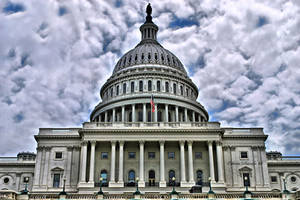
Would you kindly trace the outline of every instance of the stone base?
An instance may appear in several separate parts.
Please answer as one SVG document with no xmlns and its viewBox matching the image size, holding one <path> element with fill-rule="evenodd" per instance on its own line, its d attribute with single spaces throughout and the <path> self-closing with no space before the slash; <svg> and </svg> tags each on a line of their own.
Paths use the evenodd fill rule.
<svg viewBox="0 0 300 200">
<path fill-rule="evenodd" d="M 166 181 L 160 181 L 159 183 L 159 187 L 166 187 Z"/>
<path fill-rule="evenodd" d="M 109 182 L 109 187 L 115 188 L 124 187 L 124 182 Z"/>
<path fill-rule="evenodd" d="M 138 187 L 145 187 L 145 182 L 143 181 L 139 181 L 138 183 Z"/>
<path fill-rule="evenodd" d="M 78 184 L 78 188 L 94 188 L 94 182 L 79 182 Z"/>
<path fill-rule="evenodd" d="M 66 195 L 59 195 L 59 200 L 65 200 L 66 199 Z"/>
<path fill-rule="evenodd" d="M 180 187 L 189 187 L 190 188 L 195 185 L 195 182 L 187 182 L 185 181 L 183 182 L 184 181 L 180 182 Z"/>
<path fill-rule="evenodd" d="M 23 195 L 19 195 L 17 196 L 17 200 L 29 200 L 29 195 L 25 194 Z"/>
</svg>

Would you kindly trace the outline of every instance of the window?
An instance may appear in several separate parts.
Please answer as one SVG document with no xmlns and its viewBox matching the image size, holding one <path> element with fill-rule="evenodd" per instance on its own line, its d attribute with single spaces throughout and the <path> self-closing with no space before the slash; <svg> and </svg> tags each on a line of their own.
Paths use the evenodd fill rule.
<svg viewBox="0 0 300 200">
<path fill-rule="evenodd" d="M 148 159 L 155 159 L 155 152 L 148 152 Z"/>
<path fill-rule="evenodd" d="M 131 85 L 131 93 L 135 92 L 134 91 L 134 82 L 132 80 Z"/>
<path fill-rule="evenodd" d="M 134 152 L 129 152 L 128 154 L 128 158 L 131 159 L 135 159 L 136 153 Z"/>
<path fill-rule="evenodd" d="M 169 83 L 167 82 L 165 82 L 165 91 L 168 92 L 169 92 Z"/>
<path fill-rule="evenodd" d="M 7 177 L 5 178 L 4 178 L 3 182 L 6 184 L 10 183 L 9 182 L 9 178 Z"/>
<path fill-rule="evenodd" d="M 119 95 L 119 85 L 117 85 L 116 90 L 116 95 Z"/>
<path fill-rule="evenodd" d="M 292 176 L 290 180 L 291 180 L 291 182 L 295 183 L 297 179 L 296 178 L 295 176 Z"/>
<path fill-rule="evenodd" d="M 168 159 L 175 159 L 175 152 L 168 152 Z"/>
<path fill-rule="evenodd" d="M 186 96 L 189 96 L 189 89 L 187 87 L 186 92 Z"/>
<path fill-rule="evenodd" d="M 173 85 L 173 93 L 176 94 L 177 86 L 175 82 Z"/>
<path fill-rule="evenodd" d="M 202 159 L 202 152 L 195 152 L 195 159 Z"/>
<path fill-rule="evenodd" d="M 149 186 L 155 186 L 155 171 L 154 170 L 150 170 L 149 173 L 149 177 L 148 175 L 149 179 Z"/>
<path fill-rule="evenodd" d="M 62 152 L 56 152 L 55 155 L 55 159 L 62 159 Z"/>
<path fill-rule="evenodd" d="M 150 79 L 148 82 L 148 91 L 152 91 L 152 81 Z"/>
<path fill-rule="evenodd" d="M 243 176 L 244 186 L 250 186 L 250 178 L 249 173 L 243 173 Z"/>
<path fill-rule="evenodd" d="M 108 159 L 108 152 L 101 152 L 101 159 Z"/>
<path fill-rule="evenodd" d="M 248 158 L 247 152 L 241 152 L 240 155 L 240 157 L 244 159 Z"/>
<path fill-rule="evenodd" d="M 54 174 L 53 179 L 53 187 L 55 188 L 59 188 L 60 182 L 60 174 Z"/>
<path fill-rule="evenodd" d="M 180 86 L 180 93 L 182 97 L 183 95 L 183 86 Z"/>
<path fill-rule="evenodd" d="M 142 92 L 143 90 L 143 81 L 141 81 L 143 80 L 139 81 L 139 91 Z"/>
<path fill-rule="evenodd" d="M 197 173 L 197 180 L 196 184 L 198 185 L 202 185 L 203 179 L 203 174 L 202 170 L 197 170 L 196 175 Z"/>
<path fill-rule="evenodd" d="M 108 177 L 107 172 L 106 170 L 101 170 L 100 176 L 102 179 L 102 183 L 107 183 L 107 175 Z"/>
<path fill-rule="evenodd" d="M 126 94 L 126 83 L 123 83 L 123 94 Z"/>
<path fill-rule="evenodd" d="M 113 97 L 113 88 L 111 88 L 110 91 L 111 97 Z"/>
<path fill-rule="evenodd" d="M 271 181 L 272 183 L 276 183 L 277 181 L 277 176 L 271 176 Z"/>
<path fill-rule="evenodd" d="M 171 185 L 172 184 L 173 185 L 174 184 L 172 178 L 175 177 L 175 171 L 174 170 L 170 170 L 169 173 L 169 184 Z"/>
<path fill-rule="evenodd" d="M 143 113 L 144 112 L 140 111 L 138 113 L 138 121 L 141 122 L 143 121 Z"/>
<path fill-rule="evenodd" d="M 159 93 L 161 89 L 160 82 L 161 81 L 157 81 L 157 90 Z"/>
<path fill-rule="evenodd" d="M 135 183 L 135 171 L 131 170 L 130 170 L 128 174 L 128 182 L 131 183 Z"/>
</svg>

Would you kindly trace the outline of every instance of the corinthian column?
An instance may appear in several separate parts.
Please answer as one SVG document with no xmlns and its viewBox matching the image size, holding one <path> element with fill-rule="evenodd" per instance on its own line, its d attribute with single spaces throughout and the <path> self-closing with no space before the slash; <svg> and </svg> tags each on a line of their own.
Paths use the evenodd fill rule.
<svg viewBox="0 0 300 200">
<path fill-rule="evenodd" d="M 184 183 L 186 183 L 185 164 L 185 154 L 184 145 L 185 141 L 181 141 L 179 142 L 180 144 L 180 161 L 181 177 L 181 184 Z"/>
<path fill-rule="evenodd" d="M 111 141 L 111 169 L 110 174 L 111 172 L 110 179 L 110 184 L 116 183 L 115 182 L 115 159 L 116 145 L 116 141 Z"/>
<path fill-rule="evenodd" d="M 141 187 L 145 187 L 144 176 L 144 141 L 139 141 L 140 147 L 140 153 L 139 168 L 139 175 L 140 175 L 138 184 L 140 188 Z"/>
<path fill-rule="evenodd" d="M 95 157 L 95 151 L 96 141 L 91 141 L 91 145 L 90 160 L 90 164 L 89 179 L 89 183 L 92 184 L 93 188 L 94 186 L 94 173 Z"/>
<path fill-rule="evenodd" d="M 189 172 L 189 183 L 193 184 L 193 186 L 195 182 L 194 181 L 194 176 L 193 161 L 192 145 L 193 142 L 192 141 L 188 141 L 188 156 Z"/>
<path fill-rule="evenodd" d="M 221 142 L 217 142 L 217 148 L 216 146 L 217 156 L 218 172 L 218 182 L 220 183 L 224 183 L 224 177 L 223 162 L 223 151 Z"/>
<path fill-rule="evenodd" d="M 124 145 L 124 141 L 120 141 L 119 144 L 119 174 L 118 183 L 123 184 L 123 160 L 124 152 L 123 154 Z"/>
<path fill-rule="evenodd" d="M 165 174 L 165 167 L 164 152 L 164 144 L 165 142 L 163 141 L 158 142 L 160 143 L 160 179 L 159 186 L 162 187 L 166 187 Z"/>
<path fill-rule="evenodd" d="M 209 158 L 209 160 L 210 174 L 211 180 L 214 184 L 215 183 L 215 179 L 214 168 L 214 159 L 213 152 L 212 141 L 208 141 Z"/>
</svg>

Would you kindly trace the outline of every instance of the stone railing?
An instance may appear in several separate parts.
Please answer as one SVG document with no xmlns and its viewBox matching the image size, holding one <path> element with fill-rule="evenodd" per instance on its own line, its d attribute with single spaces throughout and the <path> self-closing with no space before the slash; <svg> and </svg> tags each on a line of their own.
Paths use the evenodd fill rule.
<svg viewBox="0 0 300 200">
<path fill-rule="evenodd" d="M 125 127 L 123 128 L 130 127 L 142 127 L 146 128 L 149 127 L 172 128 L 189 128 L 194 127 L 213 128 L 220 128 L 220 123 L 216 122 L 86 122 L 83 124 L 83 128 L 89 129 L 90 128 L 114 128 L 119 127 L 117 128 Z"/>
</svg>

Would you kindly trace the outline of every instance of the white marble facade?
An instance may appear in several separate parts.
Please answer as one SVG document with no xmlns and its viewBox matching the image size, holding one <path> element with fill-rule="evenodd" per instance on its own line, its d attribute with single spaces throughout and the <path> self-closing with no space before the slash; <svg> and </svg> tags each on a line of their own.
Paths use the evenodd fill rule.
<svg viewBox="0 0 300 200">
<path fill-rule="evenodd" d="M 91 114 L 89 122 L 84 123 L 82 127 L 76 128 L 41 128 L 35 138 L 37 142 L 37 154 L 31 160 L 23 161 L 20 154 L 20 159 L 0 158 L 0 190 L 8 190 L 19 191 L 24 189 L 23 177 L 29 177 L 28 188 L 33 193 L 56 193 L 62 190 L 64 178 L 67 192 L 92 194 L 99 190 L 99 180 L 102 176 L 103 190 L 109 193 L 122 193 L 135 191 L 135 180 L 139 178 L 138 184 L 142 192 L 168 193 L 171 187 L 173 183 L 181 193 L 188 193 L 193 186 L 201 187 L 202 191 L 207 193 L 209 176 L 215 192 L 227 193 L 244 191 L 245 185 L 249 183 L 249 191 L 283 191 L 282 178 L 285 178 L 289 190 L 296 191 L 300 189 L 300 159 L 287 159 L 275 152 L 268 154 L 268 159 L 265 149 L 265 142 L 267 138 L 262 128 L 222 128 L 218 122 L 209 122 L 209 116 L 204 107 L 197 101 L 198 89 L 188 76 L 183 65 L 177 57 L 169 51 L 163 48 L 156 40 L 158 28 L 152 21 L 151 13 L 148 13 L 146 21 L 140 28 L 142 36 L 139 44 L 127 53 L 117 62 L 112 75 L 102 87 L 100 93 L 102 101 L 95 108 Z M 149 103 L 153 96 L 154 104 Z M 175 183 L 170 179 L 175 176 Z M 246 176 L 248 181 L 243 181 Z"/>
</svg>

